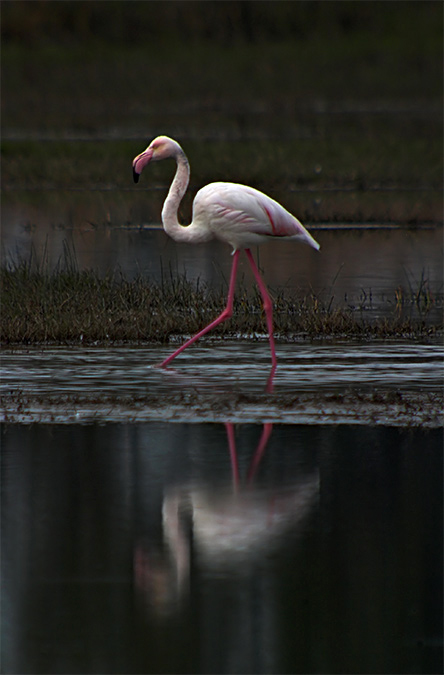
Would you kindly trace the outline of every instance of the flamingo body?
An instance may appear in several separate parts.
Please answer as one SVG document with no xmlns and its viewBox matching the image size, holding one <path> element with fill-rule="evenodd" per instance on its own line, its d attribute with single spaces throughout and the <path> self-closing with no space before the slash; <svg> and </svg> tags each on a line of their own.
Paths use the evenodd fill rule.
<svg viewBox="0 0 444 675">
<path fill-rule="evenodd" d="M 306 243 L 319 250 L 319 246 L 299 221 L 278 203 L 258 190 L 250 187 L 234 183 L 224 182 L 216 182 L 206 186 L 197 193 L 193 205 L 193 223 L 197 224 L 199 228 L 208 232 L 210 238 L 214 237 L 231 245 L 234 250 L 240 250 L 264 243 L 273 239 L 290 239 Z"/>
<path fill-rule="evenodd" d="M 271 300 L 250 251 L 250 247 L 275 239 L 295 240 L 318 250 L 319 245 L 299 221 L 277 202 L 254 188 L 234 183 L 224 182 L 211 183 L 197 192 L 193 204 L 193 215 L 191 225 L 185 226 L 179 224 L 177 215 L 180 202 L 188 187 L 190 172 L 188 160 L 180 145 L 171 138 L 160 136 L 153 140 L 149 146 L 133 159 L 133 176 L 136 184 L 145 166 L 150 162 L 174 157 L 177 166 L 175 175 L 162 209 L 162 223 L 167 234 L 177 241 L 192 243 L 202 243 L 215 238 L 232 245 L 234 254 L 226 308 L 216 319 L 187 341 L 172 354 L 162 362 L 161 366 L 166 366 L 183 350 L 220 323 L 232 316 L 235 284 L 240 250 L 245 251 L 263 299 L 268 329 L 273 368 L 269 380 L 270 387 L 277 362 L 274 344 Z"/>
</svg>

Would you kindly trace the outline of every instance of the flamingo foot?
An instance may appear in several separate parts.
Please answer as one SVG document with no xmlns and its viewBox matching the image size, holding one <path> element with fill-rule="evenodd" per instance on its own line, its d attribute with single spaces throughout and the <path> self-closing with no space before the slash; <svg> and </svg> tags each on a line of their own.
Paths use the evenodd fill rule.
<svg viewBox="0 0 444 675">
<path fill-rule="evenodd" d="M 267 381 L 266 387 L 265 389 L 266 393 L 272 393 L 274 389 L 274 378 L 277 367 L 277 366 L 276 362 L 272 367 Z"/>
</svg>

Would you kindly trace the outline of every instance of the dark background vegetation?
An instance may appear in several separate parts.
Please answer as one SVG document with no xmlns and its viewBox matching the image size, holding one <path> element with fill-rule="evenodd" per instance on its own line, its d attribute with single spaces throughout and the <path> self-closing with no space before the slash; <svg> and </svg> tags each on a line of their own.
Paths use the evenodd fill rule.
<svg viewBox="0 0 444 675">
<path fill-rule="evenodd" d="M 2 1 L 2 86 L 3 186 L 7 191 L 21 188 L 128 187 L 128 162 L 155 136 L 162 133 L 175 137 L 184 145 L 192 164 L 191 194 L 204 183 L 220 179 L 248 183 L 271 193 L 296 211 L 304 221 L 392 221 L 413 223 L 442 221 L 442 47 L 443 7 L 441 2 L 187 2 L 14 2 Z M 165 185 L 171 176 L 171 166 L 157 165 L 151 179 Z M 122 202 L 133 207 L 128 219 L 138 219 L 137 195 L 119 195 Z M 158 219 L 160 197 L 151 201 L 150 217 Z"/>
<path fill-rule="evenodd" d="M 22 1 L 6 0 L 2 4 L 2 39 L 9 42 L 19 41 L 31 47 L 49 43 L 62 45 L 97 42 L 131 45 L 174 40 L 181 43 L 208 41 L 229 46 L 236 42 L 256 43 L 255 42 L 292 39 L 302 42 L 311 38 L 328 40 L 353 34 L 369 34 L 393 45 L 405 41 L 406 31 L 427 39 L 426 50 L 433 52 L 441 41 L 442 2 L 422 0 L 396 3 L 383 1 L 362 2 L 310 0 L 306 1 L 257 1 L 253 0 L 223 1 L 204 0 L 130 1 L 125 0 L 58 2 L 47 0 Z"/>
</svg>

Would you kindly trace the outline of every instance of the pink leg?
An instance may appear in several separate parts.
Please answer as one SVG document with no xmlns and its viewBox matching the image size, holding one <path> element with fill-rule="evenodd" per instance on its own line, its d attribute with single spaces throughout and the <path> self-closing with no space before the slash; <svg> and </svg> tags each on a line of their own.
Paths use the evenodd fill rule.
<svg viewBox="0 0 444 675">
<path fill-rule="evenodd" d="M 269 379 L 269 382 L 267 386 L 268 391 L 272 386 L 272 380 L 277 364 L 277 359 L 275 349 L 273 330 L 273 323 L 272 302 L 264 283 L 261 277 L 253 257 L 249 249 L 244 249 L 247 256 L 254 275 L 260 290 L 263 300 L 263 304 L 266 317 L 269 336 L 269 340 L 271 352 L 272 364 L 272 374 Z"/>
<path fill-rule="evenodd" d="M 233 260 L 226 307 L 220 315 L 212 322 L 191 338 L 182 345 L 172 354 L 163 361 L 160 365 L 162 368 L 166 366 L 179 354 L 190 345 L 222 322 L 228 319 L 232 316 L 235 285 L 236 280 L 239 256 L 240 251 L 235 251 L 233 255 Z"/>
</svg>

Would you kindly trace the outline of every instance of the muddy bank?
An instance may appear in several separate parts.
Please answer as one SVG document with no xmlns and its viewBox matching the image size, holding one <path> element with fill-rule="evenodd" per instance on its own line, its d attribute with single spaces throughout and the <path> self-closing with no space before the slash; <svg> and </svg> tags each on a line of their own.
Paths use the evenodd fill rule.
<svg viewBox="0 0 444 675">
<path fill-rule="evenodd" d="M 2 422 L 27 424 L 38 423 L 63 424 L 83 423 L 168 421 L 173 422 L 215 422 L 258 423 L 269 422 L 289 424 L 348 424 L 435 428 L 441 427 L 443 423 L 443 394 L 418 392 L 402 393 L 394 391 L 368 392 L 349 390 L 342 393 L 261 394 L 217 393 L 185 391 L 174 394 L 137 396 L 107 396 L 99 398 L 88 396 L 55 394 L 50 396 L 40 395 L 29 396 L 19 393 L 2 396 L 0 418 Z"/>
</svg>

